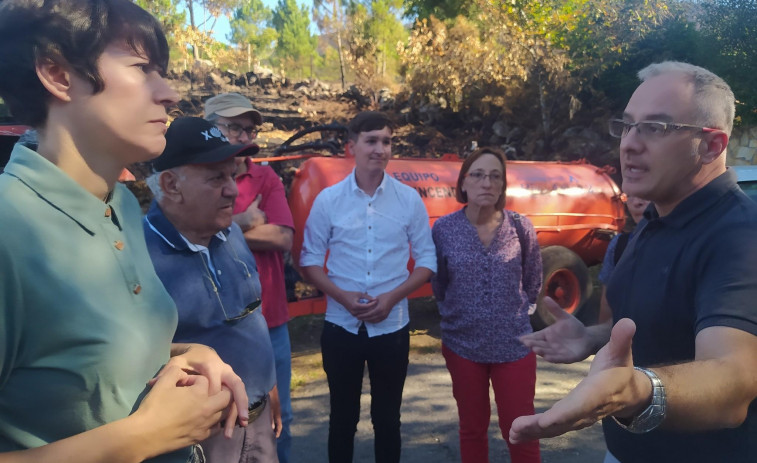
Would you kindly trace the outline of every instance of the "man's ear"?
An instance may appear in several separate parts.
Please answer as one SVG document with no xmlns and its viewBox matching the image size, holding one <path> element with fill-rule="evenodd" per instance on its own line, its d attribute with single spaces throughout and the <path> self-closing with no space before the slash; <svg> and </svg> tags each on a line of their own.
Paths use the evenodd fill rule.
<svg viewBox="0 0 757 463">
<path fill-rule="evenodd" d="M 717 159 L 720 155 L 724 153 L 728 146 L 729 138 L 725 132 L 719 131 L 707 133 L 703 138 L 700 144 L 700 155 L 703 163 L 708 164 Z"/>
<path fill-rule="evenodd" d="M 176 200 L 181 197 L 180 178 L 177 172 L 171 170 L 167 170 L 160 173 L 159 180 L 159 184 L 164 195 L 166 197 Z"/>
<path fill-rule="evenodd" d="M 66 67 L 49 58 L 44 58 L 36 63 L 36 73 L 43 86 L 57 99 L 67 102 L 71 100 L 70 89 L 71 91 L 71 73 Z"/>
</svg>

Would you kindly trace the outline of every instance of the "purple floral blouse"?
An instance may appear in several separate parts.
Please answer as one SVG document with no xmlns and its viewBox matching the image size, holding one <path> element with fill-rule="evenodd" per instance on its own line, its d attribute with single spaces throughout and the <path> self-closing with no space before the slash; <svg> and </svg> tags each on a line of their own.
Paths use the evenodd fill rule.
<svg viewBox="0 0 757 463">
<path fill-rule="evenodd" d="M 487 363 L 513 362 L 524 357 L 530 352 L 516 337 L 532 332 L 528 312 L 529 303 L 536 302 L 542 283 L 542 262 L 535 231 L 529 219 L 519 216 L 524 242 L 521 248 L 516 227 L 514 213 L 506 210 L 506 218 L 498 229 L 489 247 L 485 247 L 479 238 L 476 228 L 469 222 L 463 209 L 437 219 L 431 231 L 437 252 L 438 272 L 432 279 L 432 286 L 441 315 L 442 343 L 458 355 L 474 362 Z"/>
</svg>

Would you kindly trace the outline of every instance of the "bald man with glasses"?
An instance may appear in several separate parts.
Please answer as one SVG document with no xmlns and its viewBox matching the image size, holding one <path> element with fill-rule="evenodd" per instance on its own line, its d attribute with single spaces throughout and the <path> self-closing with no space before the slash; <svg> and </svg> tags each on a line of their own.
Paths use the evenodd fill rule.
<svg viewBox="0 0 757 463">
<path fill-rule="evenodd" d="M 547 329 L 521 337 L 522 342 L 550 362 L 567 363 L 579 361 L 596 352 L 589 374 L 570 394 L 544 413 L 515 419 L 509 435 L 512 442 L 551 437 L 591 425 L 601 419 L 609 452 L 604 462 L 715 462 L 744 463 L 757 461 L 757 265 L 757 206 L 738 187 L 735 174 L 726 168 L 726 151 L 735 113 L 735 98 L 729 86 L 719 77 L 700 67 L 678 62 L 664 62 L 648 66 L 638 73 L 641 83 L 629 101 L 622 116 L 609 122 L 610 135 L 620 139 L 620 158 L 624 192 L 652 202 L 612 274 L 602 306 L 609 312 L 599 317 L 607 323 L 586 327 L 552 303 L 552 311 L 557 321 Z"/>
</svg>

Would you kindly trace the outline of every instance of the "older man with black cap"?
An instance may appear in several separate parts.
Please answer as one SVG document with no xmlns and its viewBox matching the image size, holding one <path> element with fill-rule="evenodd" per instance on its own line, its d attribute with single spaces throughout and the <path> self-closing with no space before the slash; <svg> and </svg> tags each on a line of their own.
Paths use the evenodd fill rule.
<svg viewBox="0 0 757 463">
<path fill-rule="evenodd" d="M 256 154 L 257 145 L 232 146 L 219 129 L 201 118 L 185 117 L 174 120 L 166 132 L 166 151 L 152 163 L 156 173 L 147 180 L 156 198 L 144 219 L 144 229 L 147 245 L 157 273 L 178 307 L 179 321 L 174 339 L 202 343 L 215 349 L 223 360 L 231 365 L 244 382 L 251 404 L 249 409 L 250 423 L 247 428 L 237 428 L 230 440 L 217 433 L 202 443 L 208 462 L 277 462 L 275 435 L 279 430 L 273 428 L 272 404 L 277 404 L 273 353 L 264 317 L 259 309 L 261 291 L 256 263 L 246 244 L 240 228 L 232 222 L 232 212 L 237 189 L 234 179 L 235 157 Z"/>
<path fill-rule="evenodd" d="M 267 322 L 270 336 L 274 351 L 281 413 L 281 434 L 277 441 L 279 463 L 288 463 L 291 446 L 290 424 L 293 418 L 290 395 L 291 371 L 291 351 L 288 327 L 289 318 L 284 273 L 284 253 L 291 249 L 294 228 L 292 215 L 287 203 L 284 187 L 279 177 L 270 166 L 259 164 L 246 156 L 237 160 L 236 182 L 239 192 L 234 209 L 234 221 L 241 227 L 249 248 L 253 253 L 260 271 L 262 291 L 262 310 Z M 205 104 L 205 119 L 211 122 L 234 144 L 248 144 L 257 137 L 256 127 L 262 123 L 262 116 L 251 104 L 247 98 L 237 93 L 223 93 L 208 99 Z"/>
</svg>

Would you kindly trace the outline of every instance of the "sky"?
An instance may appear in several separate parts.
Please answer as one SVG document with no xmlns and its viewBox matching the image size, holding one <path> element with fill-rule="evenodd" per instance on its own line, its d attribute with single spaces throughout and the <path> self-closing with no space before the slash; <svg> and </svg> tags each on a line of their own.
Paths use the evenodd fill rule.
<svg viewBox="0 0 757 463">
<path fill-rule="evenodd" d="M 224 43 L 228 43 L 226 38 L 230 32 L 229 21 L 227 17 L 223 16 L 218 18 L 214 30 L 214 38 L 219 41 Z M 312 8 L 313 0 L 296 0 L 299 6 L 305 5 L 309 12 Z M 278 0 L 262 0 L 265 5 L 272 10 L 275 9 L 278 4 Z M 195 7 L 195 15 L 200 18 L 202 17 L 202 11 L 201 6 L 196 4 Z M 315 24 L 311 24 L 311 32 L 316 33 L 318 32 Z"/>
</svg>

